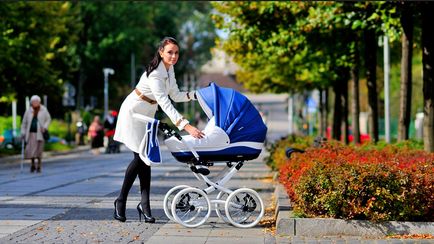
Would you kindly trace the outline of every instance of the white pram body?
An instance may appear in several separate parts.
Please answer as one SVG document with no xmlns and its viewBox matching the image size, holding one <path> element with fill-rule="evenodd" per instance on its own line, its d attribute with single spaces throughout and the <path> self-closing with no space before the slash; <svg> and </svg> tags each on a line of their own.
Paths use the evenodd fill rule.
<svg viewBox="0 0 434 244">
<path fill-rule="evenodd" d="M 212 82 L 209 87 L 198 89 L 198 101 L 210 120 L 204 130 L 205 137 L 201 139 L 195 139 L 189 135 L 181 136 L 161 122 L 157 127 L 170 137 L 164 141 L 171 153 L 179 162 L 186 163 L 198 180 L 206 183 L 206 188 L 202 189 L 185 185 L 176 186 L 169 190 L 164 199 L 164 210 L 168 218 L 188 227 L 197 227 L 204 223 L 210 215 L 213 207 L 218 216 L 224 221 L 240 228 L 247 228 L 255 226 L 260 220 L 265 212 L 262 200 L 257 192 L 248 188 L 242 188 L 234 190 L 229 189 L 224 186 L 241 168 L 245 161 L 257 158 L 261 152 L 265 138 L 267 129 L 259 113 L 245 96 L 231 89 L 219 87 Z M 219 179 L 210 180 L 207 176 L 210 172 L 209 168 L 216 164 L 222 164 L 226 165 Z M 216 190 L 220 191 L 215 199 L 209 200 L 209 194 Z M 137 115 L 136 118 L 147 121 L 143 116 Z M 143 149 L 140 154 L 142 158 L 146 158 Z"/>
<path fill-rule="evenodd" d="M 246 141 L 242 142 L 230 143 L 230 138 L 223 129 L 215 125 L 215 117 L 211 117 L 203 131 L 205 135 L 203 139 L 196 139 L 189 135 L 183 136 L 182 135 L 183 141 L 178 140 L 176 137 L 171 137 L 165 140 L 165 144 L 172 153 L 172 154 L 179 162 L 189 162 L 194 161 L 194 156 L 187 144 L 191 146 L 198 154 L 202 162 L 203 161 L 236 161 L 249 160 L 257 158 L 261 151 L 264 143 Z"/>
</svg>

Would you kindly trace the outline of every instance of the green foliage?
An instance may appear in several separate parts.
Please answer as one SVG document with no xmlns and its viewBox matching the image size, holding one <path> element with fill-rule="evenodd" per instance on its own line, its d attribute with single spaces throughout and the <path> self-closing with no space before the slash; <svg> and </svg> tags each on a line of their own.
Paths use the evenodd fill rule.
<svg viewBox="0 0 434 244">
<path fill-rule="evenodd" d="M 82 111 L 81 113 L 81 117 L 84 123 L 88 126 L 90 126 L 91 123 L 93 118 L 92 117 L 91 113 L 87 111 Z"/>
<path fill-rule="evenodd" d="M 275 143 L 268 145 L 267 150 L 270 154 L 265 159 L 266 164 L 274 170 L 277 170 L 287 161 L 285 152 L 288 147 L 290 147 L 304 150 L 310 146 L 313 142 L 313 138 L 311 137 L 288 136 L 288 137 L 283 138 Z"/>
<path fill-rule="evenodd" d="M 0 158 L 3 157 L 9 156 L 16 155 L 21 153 L 21 149 L 17 148 L 10 149 L 4 148 L 0 148 Z"/>
<path fill-rule="evenodd" d="M 397 150 L 423 150 L 423 141 L 419 140 L 404 140 L 406 141 L 396 142 L 391 146 L 391 144 L 387 143 L 384 141 L 380 141 L 376 143 L 370 142 L 364 143 L 360 146 L 360 150 L 367 150 L 365 151 L 374 150 L 383 150 L 383 149 L 392 147 L 396 149 Z"/>
<path fill-rule="evenodd" d="M 346 67 L 350 65 L 351 59 L 350 45 L 351 41 L 351 31 L 349 27 L 336 20 L 342 7 L 342 3 L 314 2 L 302 2 L 298 3 L 290 2 L 226 2 L 213 4 L 221 14 L 214 17 L 217 27 L 228 30 L 231 34 L 227 40 L 223 42 L 223 49 L 233 56 L 234 60 L 244 69 L 236 75 L 250 89 L 258 92 L 262 91 L 285 92 L 289 90 L 307 90 L 320 87 L 327 87 L 330 83 L 339 78 L 338 71 L 340 67 Z M 332 43 L 335 45 L 323 45 L 326 43 Z"/>
<path fill-rule="evenodd" d="M 59 143 L 61 142 L 58 142 L 54 143 L 45 143 L 44 146 L 44 150 L 47 151 L 52 151 L 59 152 L 71 150 L 74 147 L 65 144 Z"/>
<path fill-rule="evenodd" d="M 102 69 L 109 66 L 115 70 L 115 74 L 111 76 L 109 85 L 110 103 L 113 109 L 118 109 L 121 102 L 130 90 L 131 78 L 131 69 L 130 65 L 131 53 L 136 55 L 136 77 L 139 77 L 154 54 L 158 43 L 164 36 L 172 36 L 180 40 L 181 50 L 180 64 L 176 66 L 178 77 L 182 77 L 182 73 L 188 70 L 195 71 L 210 57 L 210 49 L 214 44 L 215 31 L 214 26 L 207 14 L 212 10 L 209 2 L 100 2 L 7 2 L 0 5 L 0 81 L 0 102 L 18 101 L 18 109 L 20 114 L 24 112 L 24 97 L 36 94 L 49 96 L 49 105 L 62 105 L 63 85 L 68 82 L 74 85 L 77 93 L 83 99 L 77 99 L 79 110 L 88 104 L 90 95 L 97 98 L 97 108 L 103 107 L 103 78 Z M 60 106 L 49 106 L 50 113 L 56 117 L 61 117 L 68 110 Z M 0 106 L 0 113 L 4 113 L 6 107 Z"/>
<path fill-rule="evenodd" d="M 65 122 L 66 121 L 53 119 L 48 129 L 50 134 L 50 135 L 59 137 L 64 139 L 67 138 L 68 132 L 68 124 Z M 76 127 L 72 125 L 71 124 L 71 129 L 73 135 L 75 133 Z"/>
<path fill-rule="evenodd" d="M 24 97 L 35 94 L 50 95 L 54 101 L 60 99 L 61 94 L 60 90 L 63 82 L 72 79 L 71 73 L 77 69 L 77 57 L 74 51 L 77 38 L 77 30 L 80 26 L 73 15 L 76 10 L 70 3 L 52 2 L 48 3 L 34 2 L 9 2 L 0 4 L 0 13 L 2 17 L 0 21 L 0 85 L 1 89 L 0 98 L 4 101 L 9 102 L 13 100 L 24 101 Z M 24 104 L 18 103 L 19 110 L 24 110 Z"/>
<path fill-rule="evenodd" d="M 164 36 L 171 36 L 177 38 L 181 46 L 179 63 L 175 67 L 177 71 L 177 77 L 182 77 L 183 72 L 190 70 L 195 70 L 210 58 L 210 47 L 214 45 L 215 29 L 207 15 L 210 10 L 210 3 L 202 2 L 195 3 L 189 2 L 113 2 L 109 3 L 103 2 L 79 2 L 78 4 L 81 10 L 80 17 L 84 25 L 78 47 L 81 65 L 81 72 L 85 75 L 77 86 L 82 88 L 82 92 L 85 97 L 94 96 L 103 98 L 102 80 L 103 82 L 102 70 L 105 66 L 115 69 L 115 74 L 110 77 L 109 94 L 113 94 L 109 100 L 113 109 L 118 109 L 126 94 L 122 89 L 130 91 L 131 77 L 131 68 L 130 64 L 131 54 L 135 54 L 136 60 L 136 83 L 141 75 L 144 68 L 155 54 L 158 43 Z"/>
<path fill-rule="evenodd" d="M 8 117 L 4 117 L 0 116 L 0 134 L 2 133 L 6 130 L 12 129 L 13 127 L 13 120 L 12 116 Z M 21 116 L 17 116 L 17 129 L 19 129 L 21 122 Z"/>
<path fill-rule="evenodd" d="M 213 17 L 217 27 L 226 31 L 230 34 L 227 40 L 222 41 L 222 46 L 243 69 L 237 73 L 237 78 L 251 90 L 257 92 L 269 91 L 274 92 L 285 92 L 328 87 L 342 77 L 342 70 L 348 73 L 349 69 L 354 63 L 354 54 L 361 44 L 360 32 L 365 29 L 375 29 L 377 33 L 388 32 L 393 40 L 398 40 L 400 30 L 399 15 L 397 11 L 398 4 L 385 2 L 243 2 L 216 2 L 212 4 L 218 12 Z"/>
</svg>

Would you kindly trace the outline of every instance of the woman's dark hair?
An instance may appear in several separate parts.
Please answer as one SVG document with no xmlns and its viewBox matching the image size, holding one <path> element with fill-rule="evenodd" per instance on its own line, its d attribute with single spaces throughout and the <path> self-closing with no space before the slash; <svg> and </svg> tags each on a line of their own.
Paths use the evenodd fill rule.
<svg viewBox="0 0 434 244">
<path fill-rule="evenodd" d="M 157 68 L 159 64 L 162 59 L 159 52 L 160 51 L 164 50 L 164 47 L 169 43 L 173 44 L 179 47 L 178 43 L 175 38 L 169 37 L 164 37 L 160 42 L 157 50 L 153 58 L 146 68 L 146 76 L 149 77 L 149 74 Z"/>
</svg>

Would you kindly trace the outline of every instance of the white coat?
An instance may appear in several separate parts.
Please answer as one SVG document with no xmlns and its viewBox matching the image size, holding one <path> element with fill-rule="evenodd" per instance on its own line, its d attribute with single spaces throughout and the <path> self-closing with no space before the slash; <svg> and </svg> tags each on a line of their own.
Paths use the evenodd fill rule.
<svg viewBox="0 0 434 244">
<path fill-rule="evenodd" d="M 51 117 L 46 107 L 41 104 L 40 109 L 37 116 L 38 121 L 37 132 L 37 140 L 44 140 L 42 134 L 41 127 L 45 128 L 43 129 L 48 129 L 48 127 L 51 121 Z M 25 135 L 25 141 L 27 142 L 29 137 L 29 133 L 33 116 L 34 111 L 32 107 L 31 106 L 24 112 L 21 128 L 21 133 Z"/>
<path fill-rule="evenodd" d="M 154 118 L 156 112 L 159 105 L 172 122 L 181 131 L 189 121 L 184 118 L 174 107 L 170 100 L 171 99 L 175 102 L 184 102 L 193 100 L 194 96 L 194 91 L 190 92 L 180 92 L 176 81 L 173 66 L 167 71 L 162 61 L 159 65 L 147 78 L 146 71 L 141 77 L 136 87 L 142 94 L 151 99 L 157 101 L 157 104 L 152 104 L 141 99 L 134 90 L 126 97 L 121 106 L 119 113 L 115 131 L 114 140 L 124 143 L 132 151 L 139 153 L 139 147 L 146 131 L 146 124 L 133 118 L 133 114 L 137 113 Z"/>
</svg>

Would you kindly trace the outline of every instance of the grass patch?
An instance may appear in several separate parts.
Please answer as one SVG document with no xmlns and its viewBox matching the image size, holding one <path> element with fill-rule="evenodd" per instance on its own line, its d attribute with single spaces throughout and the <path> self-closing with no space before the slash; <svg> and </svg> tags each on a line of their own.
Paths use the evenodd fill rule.
<svg viewBox="0 0 434 244">
<path fill-rule="evenodd" d="M 44 151 L 53 151 L 57 152 L 66 151 L 73 149 L 75 147 L 71 146 L 61 143 L 57 142 L 55 143 L 45 143 L 44 147 Z"/>
</svg>

